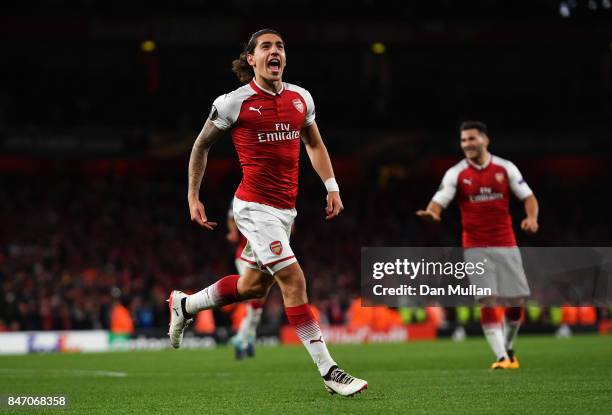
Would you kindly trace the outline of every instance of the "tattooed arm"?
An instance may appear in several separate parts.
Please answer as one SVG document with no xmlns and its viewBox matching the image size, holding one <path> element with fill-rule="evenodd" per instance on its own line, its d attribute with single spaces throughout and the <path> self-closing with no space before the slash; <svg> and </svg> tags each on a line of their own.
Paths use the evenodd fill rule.
<svg viewBox="0 0 612 415">
<path fill-rule="evenodd" d="M 202 129 L 194 143 L 190 157 L 188 175 L 188 200 L 191 219 L 207 229 L 212 230 L 217 226 L 217 222 L 209 222 L 206 215 L 203 203 L 199 200 L 199 192 L 206 166 L 208 153 L 211 147 L 221 135 L 223 131 L 217 128 L 210 119 L 207 119 Z"/>
</svg>

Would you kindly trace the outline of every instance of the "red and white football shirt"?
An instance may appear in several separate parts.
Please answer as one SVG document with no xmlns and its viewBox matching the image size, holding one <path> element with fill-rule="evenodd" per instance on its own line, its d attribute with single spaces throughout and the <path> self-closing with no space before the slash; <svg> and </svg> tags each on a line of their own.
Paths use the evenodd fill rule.
<svg viewBox="0 0 612 415">
<path fill-rule="evenodd" d="M 533 193 L 516 166 L 510 161 L 491 155 L 488 161 L 483 166 L 479 166 L 465 159 L 449 169 L 445 174 L 441 185 L 432 200 L 445 209 L 457 194 L 461 216 L 463 232 L 463 244 L 464 248 L 481 247 L 506 247 L 517 246 L 509 210 L 509 195 L 511 190 L 519 200 L 523 200 Z"/>
<path fill-rule="evenodd" d="M 313 99 L 308 91 L 295 85 L 284 83 L 280 92 L 274 93 L 263 88 L 254 81 L 220 97 L 215 100 L 209 117 L 217 128 L 224 130 L 230 130 L 243 172 L 243 177 L 235 196 L 244 201 L 260 203 L 282 209 L 294 209 L 298 191 L 298 169 L 301 129 L 312 124 L 315 118 L 315 111 Z"/>
</svg>

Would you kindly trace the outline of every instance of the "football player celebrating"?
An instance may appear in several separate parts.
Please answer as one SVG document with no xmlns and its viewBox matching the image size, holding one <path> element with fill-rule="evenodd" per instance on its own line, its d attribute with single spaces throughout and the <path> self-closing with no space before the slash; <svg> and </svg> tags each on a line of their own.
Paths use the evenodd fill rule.
<svg viewBox="0 0 612 415">
<path fill-rule="evenodd" d="M 286 62 L 285 44 L 280 34 L 272 29 L 263 29 L 253 34 L 239 58 L 233 62 L 233 71 L 245 85 L 216 99 L 209 116 L 194 144 L 189 163 L 189 177 L 188 198 L 191 219 L 206 229 L 213 230 L 217 224 L 208 220 L 204 205 L 198 197 L 210 147 L 226 131 L 230 131 L 239 159 L 243 175 L 233 202 L 234 219 L 239 230 L 248 240 L 240 258 L 249 266 L 243 276 L 233 275 L 226 276 L 201 291 L 189 296 L 178 290 L 172 291 L 169 300 L 171 318 L 169 333 L 172 347 L 180 347 L 185 326 L 194 314 L 201 310 L 265 296 L 272 284 L 277 283 L 282 293 L 286 315 L 317 367 L 328 392 L 350 397 L 368 387 L 367 381 L 352 376 L 340 368 L 329 353 L 320 328 L 308 304 L 305 277 L 289 243 L 290 230 L 296 216 L 295 202 L 298 190 L 298 172 L 300 141 L 304 143 L 310 161 L 326 187 L 327 197 L 325 212 L 327 221 L 337 217 L 343 209 L 338 185 L 335 179 L 331 161 L 316 124 L 314 102 L 309 92 L 301 87 L 283 82 L 282 77 Z"/>
<path fill-rule="evenodd" d="M 423 219 L 432 222 L 441 222 L 441 211 L 456 197 L 460 208 L 463 233 L 464 258 L 468 262 L 486 262 L 485 275 L 471 278 L 470 282 L 480 288 L 490 288 L 492 295 L 477 298 L 482 305 L 481 322 L 484 334 L 497 359 L 492 365 L 492 369 L 519 369 L 519 362 L 513 350 L 513 342 L 520 327 L 525 300 L 530 294 L 520 252 L 517 246 L 509 210 L 510 191 L 523 202 L 526 216 L 521 223 L 521 230 L 532 234 L 538 232 L 538 201 L 516 167 L 512 162 L 490 154 L 488 150 L 489 140 L 486 124 L 478 121 L 465 121 L 460 128 L 460 142 L 465 158 L 447 171 L 438 190 L 425 210 L 420 210 L 415 213 Z M 497 313 L 495 305 L 505 305 L 506 326 L 504 331 L 503 316 Z"/>
</svg>

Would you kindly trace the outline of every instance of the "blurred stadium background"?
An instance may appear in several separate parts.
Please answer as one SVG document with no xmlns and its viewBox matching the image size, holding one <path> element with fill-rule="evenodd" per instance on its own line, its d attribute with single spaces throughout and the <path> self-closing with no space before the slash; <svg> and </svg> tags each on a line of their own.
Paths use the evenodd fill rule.
<svg viewBox="0 0 612 415">
<path fill-rule="evenodd" d="M 225 240 L 227 209 L 241 174 L 229 136 L 214 146 L 201 193 L 210 218 L 223 223 L 215 232 L 205 232 L 188 220 L 186 172 L 190 148 L 216 96 L 240 86 L 229 68 L 250 33 L 262 27 L 277 27 L 287 42 L 288 64 L 284 79 L 310 89 L 317 106 L 317 121 L 331 154 L 347 210 L 330 224 L 323 220 L 323 187 L 305 158 L 302 167 L 294 247 L 309 281 L 309 295 L 323 322 L 349 331 L 364 327 L 383 333 L 410 324 L 413 338 L 452 335 L 460 325 L 470 334 L 479 333 L 478 309 L 362 309 L 358 307 L 360 246 L 459 246 L 460 226 L 456 205 L 446 212 L 442 227 L 420 223 L 413 212 L 428 203 L 445 170 L 460 158 L 457 127 L 464 119 L 481 119 L 489 125 L 492 152 L 516 162 L 541 202 L 540 233 L 529 237 L 516 230 L 520 246 L 611 246 L 611 222 L 607 211 L 612 159 L 612 8 L 609 0 L 451 2 L 447 1 L 407 2 L 386 0 L 285 2 L 230 0 L 222 2 L 186 1 L 175 3 L 53 0 L 12 3 L 0 18 L 0 42 L 3 51 L 0 79 L 0 331 L 111 330 L 119 341 L 137 338 L 163 339 L 169 319 L 165 300 L 172 287 L 195 291 L 234 271 L 232 246 Z M 569 305 L 547 309 L 532 303 L 523 332 L 609 331 L 610 309 Z M 198 337 L 226 341 L 241 311 L 239 307 L 207 315 L 197 326 Z M 265 307 L 260 334 L 272 342 L 282 333 L 284 318 L 280 293 L 275 289 Z M 57 347 L 57 342 L 42 343 L 29 351 Z M 518 203 L 514 203 L 515 226 L 522 213 Z"/>
</svg>

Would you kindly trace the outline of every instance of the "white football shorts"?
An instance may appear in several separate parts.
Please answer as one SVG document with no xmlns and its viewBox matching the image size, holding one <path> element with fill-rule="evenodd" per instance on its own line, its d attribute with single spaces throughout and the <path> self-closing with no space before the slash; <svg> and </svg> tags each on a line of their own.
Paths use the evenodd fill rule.
<svg viewBox="0 0 612 415">
<path fill-rule="evenodd" d="M 297 214 L 296 209 L 281 209 L 254 202 L 248 202 L 234 197 L 233 204 L 234 219 L 239 230 L 247 239 L 247 243 L 240 257 L 249 267 L 261 270 L 272 275 L 291 264 L 298 262 L 289 243 L 291 229 Z"/>
<path fill-rule="evenodd" d="M 490 288 L 492 295 L 505 298 L 516 298 L 527 297 L 531 294 L 524 270 L 520 251 L 518 247 L 476 247 L 464 249 L 464 257 L 465 261 L 474 263 L 479 262 L 484 262 L 485 273 L 481 276 L 474 275 L 470 277 L 470 282 L 480 288 Z M 488 296 L 475 296 L 478 299 Z"/>
</svg>

